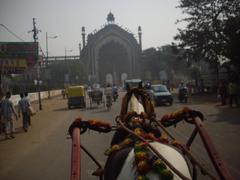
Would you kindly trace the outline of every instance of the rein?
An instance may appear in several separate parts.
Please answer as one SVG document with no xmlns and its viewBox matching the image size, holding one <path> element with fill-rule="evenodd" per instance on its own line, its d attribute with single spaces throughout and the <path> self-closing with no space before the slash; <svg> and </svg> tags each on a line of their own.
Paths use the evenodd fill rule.
<svg viewBox="0 0 240 180">
<path fill-rule="evenodd" d="M 167 164 L 170 168 L 171 169 L 180 177 L 185 180 L 189 180 L 190 179 L 186 177 L 179 171 L 166 159 L 150 144 L 149 143 L 146 139 L 138 135 L 131 130 L 125 126 L 121 120 L 117 119 L 117 123 L 119 123 L 123 129 L 127 131 L 129 133 L 135 136 L 146 144 L 157 156 Z"/>
<path fill-rule="evenodd" d="M 208 171 L 210 170 L 208 170 L 198 161 L 183 144 L 178 143 L 176 147 L 180 148 L 187 157 L 188 155 L 188 157 L 193 165 L 193 166 L 197 165 L 200 169 L 202 173 L 203 172 L 214 180 L 217 180 L 217 178 Z M 156 120 L 154 120 L 157 124 L 168 136 L 173 141 L 175 141 L 175 139 L 167 130 L 163 125 Z"/>
<path fill-rule="evenodd" d="M 203 114 L 198 111 L 194 111 L 188 108 L 184 108 L 180 111 L 163 116 L 160 122 L 156 120 L 153 105 L 148 94 L 142 89 L 133 89 L 129 92 L 128 92 L 122 102 L 122 107 L 120 116 L 116 117 L 116 122 L 126 131 L 131 134 L 135 136 L 142 141 L 161 159 L 178 175 L 183 179 L 189 179 L 180 172 L 169 162 L 153 147 L 152 147 L 144 137 L 140 136 L 127 127 L 126 124 L 128 124 L 132 116 L 133 117 L 141 117 L 144 119 L 149 119 L 157 124 L 159 132 L 163 131 L 172 141 L 172 145 L 176 147 L 182 151 L 189 159 L 193 166 L 193 176 L 195 176 L 197 172 L 195 167 L 197 166 L 200 168 L 201 172 L 207 175 L 214 180 L 217 179 L 214 175 L 207 170 L 190 152 L 187 147 L 180 143 L 176 143 L 176 139 L 171 135 L 165 127 L 171 126 L 176 124 L 184 119 L 186 122 L 194 124 L 195 121 L 194 118 L 198 117 L 202 120 L 204 119 Z M 135 112 L 127 112 L 128 102 L 133 94 L 138 96 L 137 97 L 141 96 L 143 103 L 144 108 L 146 111 L 146 113 L 141 113 L 141 115 L 137 115 Z M 196 129 L 193 134 L 189 140 L 187 145 L 191 146 L 190 145 L 197 133 Z"/>
</svg>

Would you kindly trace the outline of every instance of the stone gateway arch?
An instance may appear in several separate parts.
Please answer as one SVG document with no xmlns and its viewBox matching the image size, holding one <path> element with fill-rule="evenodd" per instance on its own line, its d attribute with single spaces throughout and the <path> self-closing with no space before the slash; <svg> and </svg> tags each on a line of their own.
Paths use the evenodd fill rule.
<svg viewBox="0 0 240 180">
<path fill-rule="evenodd" d="M 107 18 L 108 22 L 103 28 L 88 35 L 87 42 L 85 44 L 85 27 L 82 28 L 83 49 L 81 51 L 81 58 L 86 66 L 88 75 L 88 79 L 91 83 L 96 82 L 105 85 L 106 83 L 115 84 L 121 85 L 124 79 L 129 78 L 135 78 L 139 77 L 139 63 L 141 51 L 141 29 L 139 26 L 139 44 L 133 34 L 125 30 L 119 26 L 114 23 L 114 18 L 112 13 L 109 13 Z"/>
</svg>

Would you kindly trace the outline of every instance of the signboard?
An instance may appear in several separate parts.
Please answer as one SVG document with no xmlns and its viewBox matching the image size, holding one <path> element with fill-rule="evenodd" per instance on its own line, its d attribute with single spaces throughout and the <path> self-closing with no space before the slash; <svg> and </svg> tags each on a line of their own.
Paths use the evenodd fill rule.
<svg viewBox="0 0 240 180">
<path fill-rule="evenodd" d="M 1 74 L 18 74 L 22 73 L 27 69 L 31 68 L 32 67 L 37 63 L 38 53 L 38 43 L 36 42 L 0 42 L 0 70 Z"/>
</svg>

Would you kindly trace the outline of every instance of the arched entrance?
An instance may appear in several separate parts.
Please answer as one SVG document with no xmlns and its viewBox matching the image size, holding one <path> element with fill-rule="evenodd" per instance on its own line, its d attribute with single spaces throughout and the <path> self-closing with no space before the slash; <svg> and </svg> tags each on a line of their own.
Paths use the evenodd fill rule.
<svg viewBox="0 0 240 180">
<path fill-rule="evenodd" d="M 121 78 L 122 72 L 130 72 L 130 66 L 128 58 L 128 54 L 127 51 L 124 46 L 114 41 L 110 41 L 103 45 L 102 45 L 99 51 L 99 60 L 98 58 L 99 66 L 99 80 L 102 85 L 106 85 L 106 75 L 111 73 L 112 77 L 112 83 L 119 85 L 121 85 Z"/>
<path fill-rule="evenodd" d="M 112 85 L 113 83 L 113 79 L 112 74 L 106 74 L 106 82 L 105 80 L 106 84 L 108 84 Z"/>
</svg>

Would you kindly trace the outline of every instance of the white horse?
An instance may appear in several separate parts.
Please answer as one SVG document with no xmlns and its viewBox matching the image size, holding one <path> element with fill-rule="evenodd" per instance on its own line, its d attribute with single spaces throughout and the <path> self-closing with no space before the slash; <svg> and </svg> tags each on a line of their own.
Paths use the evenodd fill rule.
<svg viewBox="0 0 240 180">
<path fill-rule="evenodd" d="M 133 166 L 135 159 L 134 149 L 132 147 L 124 151 L 124 149 L 119 151 L 115 153 L 114 157 L 113 157 L 109 160 L 108 164 L 105 168 L 105 172 L 104 179 L 107 180 L 135 180 L 136 178 L 136 168 L 137 167 Z M 180 172 L 188 179 L 192 179 L 187 163 L 182 154 L 180 153 L 174 148 L 168 145 L 158 142 L 151 142 L 150 144 L 169 162 Z M 128 112 L 135 112 L 138 114 L 142 114 L 140 113 L 145 112 L 145 108 L 141 102 L 141 98 L 137 98 L 133 92 L 130 99 L 128 102 L 128 109 L 127 107 Z M 151 180 L 158 180 L 160 179 L 159 175 L 155 173 L 152 171 L 145 175 Z M 173 179 L 176 180 L 181 179 L 179 176 L 172 171 L 173 175 Z M 170 169 L 170 167 L 166 168 Z"/>
</svg>

